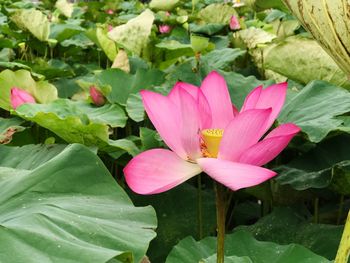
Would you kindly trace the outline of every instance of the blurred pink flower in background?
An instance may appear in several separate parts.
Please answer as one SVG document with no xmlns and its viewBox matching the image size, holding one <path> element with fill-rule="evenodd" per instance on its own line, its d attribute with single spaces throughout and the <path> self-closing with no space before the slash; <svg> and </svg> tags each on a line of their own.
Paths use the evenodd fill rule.
<svg viewBox="0 0 350 263">
<path fill-rule="evenodd" d="M 236 16 L 232 15 L 230 19 L 230 21 L 229 25 L 231 30 L 237 30 L 241 28 L 239 21 L 239 20 Z"/>
<path fill-rule="evenodd" d="M 34 98 L 31 94 L 26 91 L 16 87 L 12 87 L 11 89 L 10 100 L 12 108 L 15 109 L 19 106 L 26 103 L 36 103 L 36 102 Z"/>
<path fill-rule="evenodd" d="M 141 93 L 144 106 L 149 118 L 166 144 L 171 149 L 153 149 L 143 152 L 132 159 L 124 169 L 126 182 L 133 191 L 140 194 L 154 194 L 166 191 L 178 185 L 203 171 L 215 180 L 233 190 L 249 187 L 259 184 L 276 175 L 274 171 L 260 167 L 275 158 L 287 145 L 294 136 L 300 131 L 299 127 L 291 123 L 282 124 L 270 132 L 260 141 L 276 119 L 284 103 L 287 89 L 287 83 L 281 83 L 270 86 L 264 89 L 260 86 L 251 91 L 247 96 L 240 112 L 232 105 L 226 82 L 222 76 L 213 71 L 204 79 L 200 88 L 187 83 L 177 82 L 167 97 L 144 89 Z"/>
<path fill-rule="evenodd" d="M 92 100 L 95 105 L 100 106 L 104 105 L 106 101 L 105 97 L 104 96 L 95 86 L 91 86 L 90 89 L 90 95 Z"/>
<path fill-rule="evenodd" d="M 112 15 L 114 14 L 114 11 L 111 9 L 107 9 L 106 12 L 107 14 Z"/>
<path fill-rule="evenodd" d="M 108 32 L 112 30 L 113 30 L 114 27 L 112 25 L 108 24 L 107 28 Z"/>
<path fill-rule="evenodd" d="M 159 32 L 162 34 L 166 34 L 170 32 L 171 30 L 171 26 L 164 24 L 166 25 L 160 25 L 159 28 Z"/>
</svg>

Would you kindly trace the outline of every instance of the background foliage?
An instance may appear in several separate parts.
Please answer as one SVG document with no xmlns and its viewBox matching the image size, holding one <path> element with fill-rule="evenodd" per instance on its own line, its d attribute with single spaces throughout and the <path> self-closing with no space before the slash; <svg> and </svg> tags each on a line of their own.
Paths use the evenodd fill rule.
<svg viewBox="0 0 350 263">
<path fill-rule="evenodd" d="M 280 0 L 219 1 L 209 0 L 135 1 L 112 0 L 67 2 L 43 0 L 39 2 L 3 0 L 0 4 L 0 145 L 0 163 L 0 231 L 0 253 L 6 262 L 63 262 L 140 262 L 147 255 L 151 262 L 215 262 L 215 197 L 210 180 L 203 175 L 199 185 L 196 178 L 168 192 L 152 196 L 139 196 L 130 192 L 124 181 L 122 169 L 132 157 L 144 150 L 165 146 L 145 114 L 139 93 L 142 88 L 166 94 L 178 80 L 198 85 L 210 71 L 216 70 L 226 78 L 233 103 L 240 108 L 245 96 L 256 86 L 289 81 L 287 101 L 278 119 L 279 123 L 294 122 L 303 130 L 279 157 L 266 166 L 279 172 L 278 177 L 261 185 L 233 193 L 227 216 L 226 262 L 329 262 L 334 259 L 343 228 L 344 218 L 350 206 L 350 155 L 348 149 L 350 141 L 350 84 L 346 74 L 301 25 Z M 15 86 L 30 92 L 38 103 L 22 105 L 15 110 L 10 107 L 10 89 Z M 95 106 L 89 96 L 90 86 L 96 86 L 108 100 L 102 107 Z M 228 23 L 232 15 L 239 17 L 240 29 L 231 31 Z M 159 25 L 170 25 L 171 31 L 164 34 L 159 32 Z"/>
</svg>

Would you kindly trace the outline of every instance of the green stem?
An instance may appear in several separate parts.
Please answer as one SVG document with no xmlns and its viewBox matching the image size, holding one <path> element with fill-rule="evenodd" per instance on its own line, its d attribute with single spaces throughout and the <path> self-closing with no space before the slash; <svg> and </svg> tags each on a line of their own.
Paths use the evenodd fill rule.
<svg viewBox="0 0 350 263">
<path fill-rule="evenodd" d="M 202 239 L 203 237 L 203 217 L 202 200 L 202 189 L 201 174 L 199 174 L 197 178 L 197 198 L 198 202 L 197 207 L 198 211 L 197 216 L 198 214 L 198 235 L 199 239 Z"/>
<path fill-rule="evenodd" d="M 349 255 L 350 253 L 350 241 L 349 243 L 350 237 L 350 210 L 347 218 L 344 229 L 340 243 L 337 253 L 334 263 L 344 263 L 348 262 Z"/>
<path fill-rule="evenodd" d="M 215 184 L 216 197 L 216 201 L 217 221 L 217 263 L 224 263 L 224 249 L 225 229 L 226 209 L 225 190 L 224 186 L 219 183 Z"/>
<path fill-rule="evenodd" d="M 344 203 L 344 195 L 341 195 L 339 206 L 338 210 L 337 221 L 337 225 L 339 225 L 341 220 L 341 217 L 343 213 Z"/>
<path fill-rule="evenodd" d="M 317 198 L 319 197 L 315 198 L 314 203 L 314 223 L 318 223 L 319 221 L 319 198 Z"/>
</svg>

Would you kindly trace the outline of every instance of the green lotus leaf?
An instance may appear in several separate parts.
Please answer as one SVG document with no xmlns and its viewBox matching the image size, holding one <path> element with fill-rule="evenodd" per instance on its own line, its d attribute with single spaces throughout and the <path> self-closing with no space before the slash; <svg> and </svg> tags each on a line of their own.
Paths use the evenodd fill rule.
<svg viewBox="0 0 350 263">
<path fill-rule="evenodd" d="M 115 42 L 108 37 L 107 34 L 107 30 L 99 26 L 94 29 L 90 29 L 86 32 L 86 36 L 98 46 L 100 47 L 109 59 L 109 60 L 113 61 L 115 58 L 117 54 L 117 50 Z"/>
<path fill-rule="evenodd" d="M 246 262 L 247 258 L 251 260 L 251 262 L 268 263 L 306 263 L 311 262 L 326 263 L 330 263 L 330 261 L 322 257 L 317 255 L 300 245 L 295 244 L 285 245 L 279 245 L 275 243 L 258 241 L 245 231 L 238 231 L 232 234 L 226 235 L 225 240 L 225 256 L 229 257 L 234 256 L 241 257 L 245 257 L 242 262 Z M 167 258 L 166 263 L 179 263 L 177 262 L 188 263 L 199 262 L 215 254 L 216 250 L 216 237 L 208 237 L 200 241 L 196 241 L 191 237 L 187 237 L 179 242 L 172 250 Z"/>
<path fill-rule="evenodd" d="M 49 104 L 24 104 L 18 107 L 15 112 L 17 115 L 26 120 L 32 121 L 45 128 L 51 131 L 69 143 L 80 143 L 89 146 L 96 146 L 101 150 L 109 152 L 117 149 L 114 148 L 122 149 L 133 155 L 137 154 L 139 150 L 132 141 L 126 139 L 122 139 L 114 141 L 109 138 L 109 128 L 124 127 L 126 123 L 127 118 L 123 110 L 117 104 L 107 104 L 101 107 L 97 107 L 82 101 L 75 102 L 68 99 L 59 99 Z"/>
<path fill-rule="evenodd" d="M 340 242 L 342 232 L 344 227 L 340 225 L 322 224 L 311 223 L 305 216 L 306 215 L 297 210 L 286 207 L 277 207 L 268 215 L 258 220 L 255 224 L 247 226 L 238 226 L 234 231 L 241 230 L 249 231 L 258 240 L 275 242 L 282 245 L 286 245 L 290 243 L 296 243 L 302 245 L 317 254 L 330 259 L 334 259 Z"/>
<path fill-rule="evenodd" d="M 238 15 L 235 9 L 231 6 L 227 4 L 219 3 L 214 3 L 216 4 L 211 4 L 202 9 L 198 14 L 198 17 L 207 23 L 222 24 L 228 25 L 230 21 L 231 16 L 233 15 L 237 17 Z"/>
<path fill-rule="evenodd" d="M 126 49 L 131 51 L 140 56 L 143 48 L 147 45 L 154 19 L 154 13 L 148 9 L 147 9 L 138 16 L 134 18 L 129 20 L 126 24 L 118 26 L 108 33 L 108 37 L 113 40 L 118 44 L 122 46 Z"/>
<path fill-rule="evenodd" d="M 285 3 L 292 12 L 300 21 L 303 25 L 313 36 L 348 76 L 350 75 L 350 36 L 349 32 L 350 24 L 348 17 L 349 17 L 349 4 L 348 0 L 328 1 L 302 0 L 304 1 L 284 0 Z"/>
<path fill-rule="evenodd" d="M 48 39 L 50 32 L 50 23 L 47 18 L 48 17 L 41 12 L 41 11 L 33 9 L 19 9 L 11 16 L 11 20 L 15 22 L 17 26 L 24 30 L 28 30 L 31 33 L 38 39 L 41 41 L 48 41 Z"/>
<path fill-rule="evenodd" d="M 349 194 L 350 176 L 350 153 L 348 149 L 348 146 L 350 142 L 350 135 L 344 135 L 331 138 L 320 143 L 316 147 L 285 165 L 279 166 L 275 168 L 279 175 L 276 179 L 279 184 L 292 186 L 295 190 L 303 190 L 311 188 L 324 188 L 331 185 L 337 191 L 343 194 Z"/>
<path fill-rule="evenodd" d="M 119 262 L 140 262 L 147 250 L 150 240 L 155 237 L 156 218 L 154 210 L 150 207 L 136 208 L 122 189 L 115 181 L 102 162 L 96 155 L 83 145 L 74 144 L 66 147 L 60 145 L 48 146 L 29 145 L 22 147 L 12 147 L 0 146 L 0 155 L 4 157 L 0 161 L 0 186 L 2 193 L 0 200 L 0 246 L 1 260 L 5 262 L 19 262 L 36 263 L 40 262 L 67 263 L 81 262 L 92 263 L 104 263 L 115 258 Z"/>
<path fill-rule="evenodd" d="M 180 1 L 181 0 L 166 0 L 168 1 L 160 0 L 152 0 L 149 5 L 151 9 L 160 10 L 169 11 L 173 9 Z"/>
<path fill-rule="evenodd" d="M 55 4 L 55 6 L 59 11 L 61 13 L 67 17 L 69 18 L 71 17 L 74 10 L 74 4 L 69 2 L 66 0 L 57 0 Z"/>
<path fill-rule="evenodd" d="M 335 117 L 349 112 L 350 106 L 350 92 L 344 89 L 322 81 L 313 81 L 301 90 L 292 98 L 286 102 L 277 120 L 281 123 L 291 122 L 296 124 L 301 128 L 303 132 L 307 134 L 310 141 L 315 142 L 319 142 L 326 137 L 329 132 L 340 129 L 342 126 L 343 121 Z"/>
<path fill-rule="evenodd" d="M 6 110 L 11 110 L 10 99 L 10 91 L 12 87 L 17 87 L 24 90 L 28 91 L 31 95 L 35 97 L 36 101 L 40 103 L 47 103 L 57 99 L 57 91 L 55 87 L 51 84 L 46 81 L 36 81 L 31 77 L 31 73 L 26 70 L 19 70 L 17 71 L 5 70 L 0 73 L 0 94 L 1 92 L 0 101 L 0 107 Z"/>
<path fill-rule="evenodd" d="M 298 36 L 293 36 L 286 39 L 282 42 L 270 45 L 263 50 L 263 64 L 264 69 L 269 69 L 274 71 L 289 78 L 304 84 L 306 84 L 315 79 L 327 81 L 335 85 L 350 89 L 350 83 L 346 75 L 326 52 L 319 45 L 316 41 L 306 38 Z"/>
</svg>

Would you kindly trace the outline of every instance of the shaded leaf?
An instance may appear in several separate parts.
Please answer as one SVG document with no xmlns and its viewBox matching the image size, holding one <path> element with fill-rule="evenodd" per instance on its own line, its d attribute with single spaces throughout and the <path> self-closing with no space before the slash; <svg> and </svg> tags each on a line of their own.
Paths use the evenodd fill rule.
<svg viewBox="0 0 350 263">
<path fill-rule="evenodd" d="M 154 238 L 155 234 L 153 230 L 156 222 L 155 213 L 151 207 L 143 208 L 135 208 L 125 193 L 115 182 L 99 158 L 84 146 L 75 144 L 64 148 L 60 146 L 47 146 L 41 147 L 29 145 L 22 148 L 17 148 L 0 147 L 0 152 L 5 152 L 7 156 L 4 161 L 0 159 L 0 185 L 2 192 L 0 203 L 1 216 L 0 221 L 1 228 L 0 249 L 3 260 L 9 262 L 58 262 L 62 263 L 83 262 L 99 262 L 104 263 L 110 259 L 115 258 L 122 262 L 140 261 L 146 252 L 150 240 Z M 29 152 L 29 158 L 36 163 L 26 161 Z"/>
</svg>

